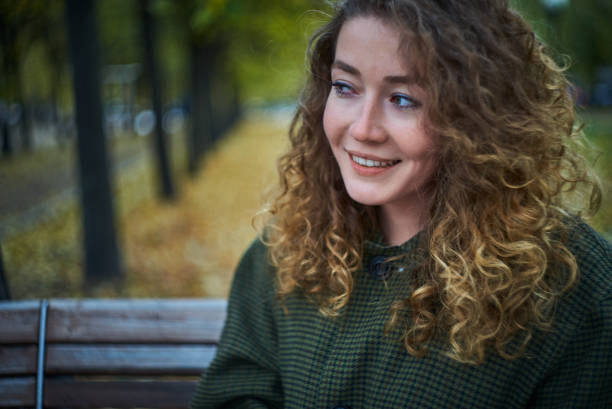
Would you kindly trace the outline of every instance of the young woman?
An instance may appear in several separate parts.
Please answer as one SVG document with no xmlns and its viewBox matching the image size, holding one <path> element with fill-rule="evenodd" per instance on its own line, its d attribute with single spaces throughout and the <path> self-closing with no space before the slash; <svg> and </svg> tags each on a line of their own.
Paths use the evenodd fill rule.
<svg viewBox="0 0 612 409">
<path fill-rule="evenodd" d="M 217 356 L 201 380 L 192 404 L 194 409 L 218 407 L 253 408 L 447 408 L 612 408 L 612 247 L 580 219 L 577 204 L 584 200 L 586 210 L 596 210 L 601 196 L 580 155 L 569 149 L 579 140 L 569 83 L 527 24 L 501 0 L 347 0 L 340 3 L 336 14 L 311 40 L 309 78 L 290 132 L 291 150 L 280 159 L 280 187 L 263 235 L 246 253 L 237 270 L 229 301 L 228 315 Z"/>
</svg>

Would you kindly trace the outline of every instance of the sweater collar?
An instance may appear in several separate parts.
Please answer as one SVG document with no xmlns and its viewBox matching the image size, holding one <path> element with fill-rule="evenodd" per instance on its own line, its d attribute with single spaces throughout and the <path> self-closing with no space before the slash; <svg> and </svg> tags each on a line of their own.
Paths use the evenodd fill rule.
<svg viewBox="0 0 612 409">
<path fill-rule="evenodd" d="M 379 229 L 369 238 L 364 241 L 364 254 L 366 257 L 371 256 L 383 256 L 390 257 L 402 255 L 410 255 L 416 253 L 415 250 L 421 246 L 425 237 L 424 231 L 421 231 L 407 241 L 399 245 L 389 245 L 385 243 L 381 232 Z"/>
</svg>

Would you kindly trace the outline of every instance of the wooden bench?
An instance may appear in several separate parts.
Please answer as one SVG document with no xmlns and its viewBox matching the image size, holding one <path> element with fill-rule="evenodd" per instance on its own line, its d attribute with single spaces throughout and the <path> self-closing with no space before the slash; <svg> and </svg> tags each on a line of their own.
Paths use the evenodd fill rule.
<svg viewBox="0 0 612 409">
<path fill-rule="evenodd" d="M 75 408 L 187 408 L 199 376 L 209 364 L 214 356 L 226 314 L 226 300 L 157 300 L 149 299 L 111 300 L 89 299 L 81 300 L 53 299 L 49 300 L 0 302 L 0 407 Z"/>
</svg>

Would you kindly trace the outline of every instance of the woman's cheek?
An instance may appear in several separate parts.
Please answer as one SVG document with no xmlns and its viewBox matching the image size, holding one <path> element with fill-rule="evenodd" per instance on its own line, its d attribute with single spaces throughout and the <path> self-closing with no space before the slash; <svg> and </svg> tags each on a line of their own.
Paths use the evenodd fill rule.
<svg viewBox="0 0 612 409">
<path fill-rule="evenodd" d="M 323 115 L 323 126 L 325 134 L 328 140 L 331 142 L 330 137 L 330 130 L 331 132 L 330 124 L 331 108 L 330 104 L 330 100 L 329 97 L 326 103 Z"/>
<path fill-rule="evenodd" d="M 337 142 L 339 131 L 340 126 L 341 128 L 340 120 L 342 116 L 338 109 L 337 105 L 334 101 L 332 96 L 330 95 L 326 104 L 323 116 L 323 126 L 326 136 L 330 143 Z"/>
</svg>

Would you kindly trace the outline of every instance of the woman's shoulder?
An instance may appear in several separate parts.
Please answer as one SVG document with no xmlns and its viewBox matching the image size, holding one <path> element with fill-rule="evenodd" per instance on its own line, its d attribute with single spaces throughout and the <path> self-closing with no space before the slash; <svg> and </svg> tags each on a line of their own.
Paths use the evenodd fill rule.
<svg viewBox="0 0 612 409">
<path fill-rule="evenodd" d="M 261 237 L 257 237 L 244 252 L 236 268 L 232 284 L 232 288 L 231 292 L 241 294 L 249 293 L 251 294 L 256 293 L 261 297 L 270 297 L 274 292 L 274 281 L 275 277 L 274 268 L 269 261 L 268 248 L 264 243 Z"/>
<path fill-rule="evenodd" d="M 535 407 L 588 407 L 599 408 L 608 407 L 612 397 L 609 386 L 612 363 L 610 348 L 612 331 L 612 247 L 609 242 L 582 220 L 575 218 L 569 222 L 566 246 L 573 254 L 578 266 L 578 279 L 569 291 L 563 294 L 559 302 L 555 304 L 551 331 L 542 331 L 536 335 L 530 345 L 527 356 L 534 359 L 526 359 L 524 373 L 529 374 L 535 368 L 539 368 L 537 387 L 533 392 L 530 403 Z"/>
<path fill-rule="evenodd" d="M 578 279 L 567 292 L 563 293 L 554 308 L 553 326 L 557 331 L 556 343 L 562 344 L 566 342 L 570 344 L 575 343 L 580 339 L 590 339 L 597 336 L 602 337 L 612 329 L 612 247 L 609 242 L 586 223 L 578 218 L 574 218 L 569 222 L 567 238 L 565 245 L 575 258 L 578 269 Z"/>
<path fill-rule="evenodd" d="M 578 266 L 579 276 L 575 291 L 578 298 L 587 297 L 592 302 L 602 301 L 612 297 L 612 245 L 583 220 L 576 218 L 571 224 L 566 245 L 575 258 Z"/>
<path fill-rule="evenodd" d="M 258 236 L 252 241 L 244 252 L 239 262 L 238 267 L 240 268 L 242 264 L 248 263 L 249 264 L 262 264 L 260 265 L 269 264 L 267 259 L 268 249 L 266 245 L 265 245 L 262 237 Z"/>
</svg>

